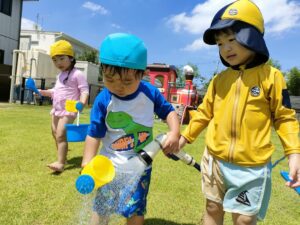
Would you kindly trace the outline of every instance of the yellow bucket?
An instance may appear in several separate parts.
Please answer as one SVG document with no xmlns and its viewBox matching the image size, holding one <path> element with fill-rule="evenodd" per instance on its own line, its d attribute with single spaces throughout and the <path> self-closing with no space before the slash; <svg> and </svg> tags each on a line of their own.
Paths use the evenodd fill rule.
<svg viewBox="0 0 300 225">
<path fill-rule="evenodd" d="M 85 174 L 90 175 L 94 180 L 95 184 L 95 188 L 98 188 L 112 181 L 115 175 L 115 170 L 112 161 L 106 157 L 101 155 L 97 155 L 84 167 L 81 173 L 82 175 Z"/>
</svg>

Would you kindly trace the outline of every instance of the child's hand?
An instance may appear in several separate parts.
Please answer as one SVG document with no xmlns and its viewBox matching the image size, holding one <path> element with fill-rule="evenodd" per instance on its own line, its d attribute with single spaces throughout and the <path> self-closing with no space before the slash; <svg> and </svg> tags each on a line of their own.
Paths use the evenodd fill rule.
<svg viewBox="0 0 300 225">
<path fill-rule="evenodd" d="M 38 89 L 39 93 L 43 96 L 46 96 L 47 95 L 47 91 L 46 90 Z"/>
<path fill-rule="evenodd" d="M 178 148 L 178 151 L 174 152 L 177 153 L 184 147 L 187 142 L 187 140 L 182 136 L 180 136 Z M 176 161 L 180 159 L 176 156 L 172 154 L 168 154 L 167 156 Z"/>
<path fill-rule="evenodd" d="M 187 140 L 182 136 L 180 136 L 179 143 L 179 149 L 182 149 L 185 145 L 187 142 Z"/>
<path fill-rule="evenodd" d="M 167 138 L 165 143 L 163 147 L 163 151 L 165 155 L 168 155 L 173 153 L 177 153 L 179 150 L 179 135 L 178 133 L 170 132 L 168 133 L 167 134 Z"/>
<path fill-rule="evenodd" d="M 81 169 L 80 174 L 81 172 L 85 166 L 90 162 L 88 161 L 82 161 L 81 165 Z"/>
<path fill-rule="evenodd" d="M 299 187 L 300 187 L 300 154 L 291 154 L 288 156 L 289 162 L 289 177 L 290 177 L 292 181 L 291 182 L 287 182 L 286 185 L 292 188 Z"/>
<path fill-rule="evenodd" d="M 51 97 L 51 91 L 47 90 L 38 89 L 39 92 L 42 96 L 46 96 Z"/>
</svg>

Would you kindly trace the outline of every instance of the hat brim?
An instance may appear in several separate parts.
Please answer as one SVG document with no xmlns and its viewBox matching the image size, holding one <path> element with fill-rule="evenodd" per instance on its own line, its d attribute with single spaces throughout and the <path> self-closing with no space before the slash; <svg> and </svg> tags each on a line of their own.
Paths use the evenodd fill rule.
<svg viewBox="0 0 300 225">
<path fill-rule="evenodd" d="M 256 61 L 261 63 L 265 63 L 269 58 L 269 52 L 262 34 L 254 27 L 245 23 L 242 22 L 238 22 L 234 24 L 233 29 L 235 32 L 235 37 L 237 42 L 248 49 L 255 52 L 256 54 Z M 223 60 L 221 56 L 222 63 L 226 66 L 230 66 L 229 65 L 225 60 Z"/>
<path fill-rule="evenodd" d="M 220 20 L 213 25 L 211 25 L 211 27 L 204 32 L 203 39 L 206 44 L 212 45 L 216 44 L 215 37 L 214 35 L 216 30 L 219 30 L 230 27 L 237 21 L 229 19 L 227 20 Z"/>
</svg>

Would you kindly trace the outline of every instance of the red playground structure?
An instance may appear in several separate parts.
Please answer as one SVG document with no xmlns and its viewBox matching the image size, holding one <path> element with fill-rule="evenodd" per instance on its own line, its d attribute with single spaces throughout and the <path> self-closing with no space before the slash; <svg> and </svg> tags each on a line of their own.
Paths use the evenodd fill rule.
<svg viewBox="0 0 300 225">
<path fill-rule="evenodd" d="M 144 79 L 148 81 L 152 84 L 158 88 L 163 95 L 175 108 L 180 120 L 180 124 L 188 124 L 190 117 L 190 111 L 195 110 L 202 100 L 197 92 L 196 87 L 193 83 L 194 73 L 193 68 L 187 65 L 183 69 L 185 77 L 185 82 L 184 87 L 179 87 L 176 82 L 177 74 L 177 70 L 175 66 L 165 64 L 155 63 L 147 65 L 148 75 Z"/>
</svg>

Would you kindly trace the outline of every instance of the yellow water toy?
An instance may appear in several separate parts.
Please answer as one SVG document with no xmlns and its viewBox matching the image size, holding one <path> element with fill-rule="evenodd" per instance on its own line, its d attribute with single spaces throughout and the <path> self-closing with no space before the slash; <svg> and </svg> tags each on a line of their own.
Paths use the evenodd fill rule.
<svg viewBox="0 0 300 225">
<path fill-rule="evenodd" d="M 115 169 L 111 160 L 106 157 L 102 155 L 97 155 L 84 167 L 82 171 L 80 176 L 77 178 L 76 183 L 76 189 L 82 194 L 86 194 L 90 193 L 95 189 L 97 189 L 110 182 L 114 179 L 115 175 Z"/>
</svg>

